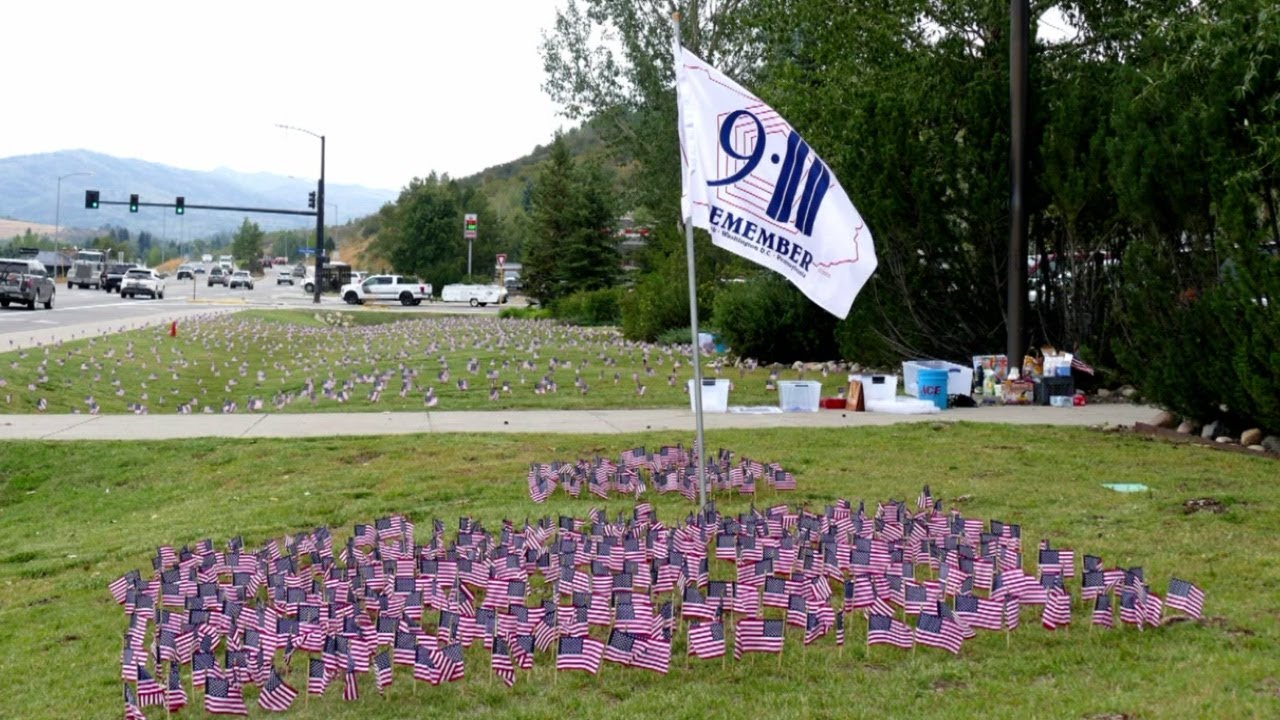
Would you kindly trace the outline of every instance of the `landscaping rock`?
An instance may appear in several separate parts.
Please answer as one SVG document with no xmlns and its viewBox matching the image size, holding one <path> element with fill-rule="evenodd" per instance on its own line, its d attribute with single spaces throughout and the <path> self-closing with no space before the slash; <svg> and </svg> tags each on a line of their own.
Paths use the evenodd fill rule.
<svg viewBox="0 0 1280 720">
<path fill-rule="evenodd" d="M 1261 444 L 1263 448 L 1272 453 L 1280 453 L 1280 436 L 1276 436 L 1268 436 L 1262 440 Z"/>
<path fill-rule="evenodd" d="M 1198 428 L 1192 421 L 1182 421 L 1175 430 L 1180 434 L 1194 434 Z"/>
<path fill-rule="evenodd" d="M 1222 435 L 1215 438 L 1215 442 L 1222 444 L 1230 444 L 1234 442 L 1234 439 L 1229 436 Z"/>
<path fill-rule="evenodd" d="M 1265 452 L 1266 448 L 1259 444 L 1249 445 L 1247 449 L 1258 452 Z"/>
<path fill-rule="evenodd" d="M 1133 387 L 1129 385 L 1124 385 L 1119 392 L 1125 399 L 1133 400 L 1137 395 L 1137 390 Z"/>
<path fill-rule="evenodd" d="M 1201 437 L 1207 439 L 1212 439 L 1218 436 L 1225 434 L 1226 430 L 1225 424 L 1218 420 L 1214 420 L 1204 425 L 1201 431 Z"/>
<path fill-rule="evenodd" d="M 1263 435 L 1260 429 L 1256 428 L 1251 428 L 1243 432 L 1240 437 L 1240 444 L 1246 446 L 1257 445 L 1261 442 Z"/>
<path fill-rule="evenodd" d="M 1113 394 L 1112 391 L 1106 388 L 1099 388 L 1097 391 L 1097 397 L 1104 399 L 1109 398 Z"/>
<path fill-rule="evenodd" d="M 1171 412 L 1165 410 L 1157 414 L 1150 422 L 1150 424 L 1160 428 L 1171 429 L 1175 428 L 1178 424 L 1178 417 Z"/>
</svg>

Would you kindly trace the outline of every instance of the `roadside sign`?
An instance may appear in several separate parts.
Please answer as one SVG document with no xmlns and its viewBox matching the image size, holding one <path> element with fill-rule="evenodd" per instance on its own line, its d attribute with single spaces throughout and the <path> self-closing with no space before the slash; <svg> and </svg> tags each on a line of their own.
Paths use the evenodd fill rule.
<svg viewBox="0 0 1280 720">
<path fill-rule="evenodd" d="M 464 239 L 475 239 L 477 236 L 478 223 L 477 214 L 473 213 L 467 213 L 464 217 Z"/>
<path fill-rule="evenodd" d="M 302 247 L 304 248 L 299 248 L 298 252 L 304 255 L 314 255 L 315 251 L 315 248 L 309 247 Z"/>
<path fill-rule="evenodd" d="M 506 254 L 500 253 L 497 256 L 497 265 L 501 266 L 505 265 Z"/>
</svg>

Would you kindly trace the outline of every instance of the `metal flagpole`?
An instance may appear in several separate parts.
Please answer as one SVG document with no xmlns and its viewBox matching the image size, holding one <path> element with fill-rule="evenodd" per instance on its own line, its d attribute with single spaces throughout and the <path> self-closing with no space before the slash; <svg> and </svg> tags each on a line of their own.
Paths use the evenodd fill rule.
<svg viewBox="0 0 1280 720">
<path fill-rule="evenodd" d="M 702 376 L 699 341 L 698 310 L 696 291 L 696 271 L 694 251 L 694 230 L 691 217 L 682 218 L 685 227 L 692 343 L 693 386 L 690 390 L 693 400 L 696 428 L 696 448 L 700 511 L 706 507 L 706 447 L 704 433 L 702 391 Z M 678 12 L 673 14 L 672 24 L 676 47 L 681 46 L 680 17 Z M 679 63 L 681 58 L 675 57 L 674 62 Z"/>
</svg>

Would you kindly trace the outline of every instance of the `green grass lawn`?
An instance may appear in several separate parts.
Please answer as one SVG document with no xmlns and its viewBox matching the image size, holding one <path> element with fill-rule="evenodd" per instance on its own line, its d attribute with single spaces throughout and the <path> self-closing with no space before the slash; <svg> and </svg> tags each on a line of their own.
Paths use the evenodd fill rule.
<svg viewBox="0 0 1280 720">
<path fill-rule="evenodd" d="M 1027 547 L 1046 536 L 1056 545 L 1102 556 L 1108 565 L 1143 565 L 1153 588 L 1163 595 L 1171 574 L 1191 580 L 1207 591 L 1206 620 L 1147 630 L 1092 631 L 1078 602 L 1070 631 L 1048 632 L 1029 608 L 1012 636 L 982 632 L 957 657 L 923 647 L 912 653 L 881 646 L 865 652 L 863 620 L 853 620 L 843 653 L 830 637 L 806 648 L 792 628 L 783 657 L 748 655 L 744 662 L 696 661 L 685 668 L 683 636 L 676 641 L 672 673 L 667 678 L 606 663 L 599 677 L 552 672 L 547 654 L 508 691 L 487 672 L 487 652 L 468 650 L 468 679 L 446 687 L 419 686 L 402 667 L 384 701 L 364 677 L 359 702 L 343 703 L 340 688 L 304 704 L 300 697 L 288 718 L 505 717 L 730 717 L 848 718 L 873 714 L 915 718 L 1256 718 L 1280 716 L 1280 621 L 1275 602 L 1280 584 L 1280 490 L 1274 461 L 1075 429 L 920 424 L 881 428 L 715 432 L 710 442 L 794 470 L 800 489 L 785 499 L 820 509 L 835 498 L 913 498 L 926 481 L 938 497 L 972 517 L 1022 523 Z M 392 512 L 406 513 L 423 533 L 434 516 L 452 527 L 466 513 L 495 526 L 502 519 L 586 513 L 595 503 L 558 494 L 542 507 L 530 503 L 523 476 L 529 462 L 616 454 L 633 445 L 688 442 L 688 436 L 651 434 L 631 436 L 470 435 L 296 440 L 63 443 L 13 442 L 0 445 L 0 711 L 5 718 L 109 718 L 122 716 L 118 661 L 125 616 L 106 591 L 109 582 L 130 568 L 145 570 L 157 546 L 244 535 L 248 548 L 291 531 L 326 524 L 343 543 L 353 525 Z M 663 520 L 674 522 L 692 507 L 675 495 L 651 499 Z M 1221 502 L 1222 513 L 1184 513 L 1183 502 L 1206 496 Z M 1147 484 L 1150 493 L 1120 494 L 1100 487 L 1103 482 Z M 727 497 L 718 502 L 724 512 L 745 511 L 747 502 Z M 305 688 L 304 663 L 295 662 L 291 683 Z M 604 505 L 613 516 L 631 503 L 614 499 Z M 731 573 L 730 564 L 712 562 L 713 576 Z M 190 706 L 179 717 L 204 716 Z"/>
<path fill-rule="evenodd" d="M 626 342 L 615 329 L 562 326 L 554 322 L 455 316 L 413 316 L 385 310 L 359 308 L 323 316 L 345 318 L 349 326 L 327 325 L 318 314 L 301 311 L 249 311 L 181 320 L 176 338 L 163 326 L 2 354 L 0 358 L 0 413 L 36 413 L 43 399 L 46 413 L 88 412 L 95 404 L 103 414 L 126 413 L 141 405 L 151 414 L 177 413 L 180 404 L 189 404 L 197 414 L 207 406 L 220 413 L 226 402 L 235 402 L 238 412 L 249 412 L 250 398 L 261 399 L 267 412 L 425 410 L 428 389 L 438 398 L 434 410 L 643 408 L 687 406 L 686 381 L 692 377 L 691 364 L 679 348 Z M 778 405 L 778 392 L 767 388 L 770 370 L 726 367 L 719 374 L 735 384 L 729 398 L 734 405 Z M 811 372 L 802 378 L 821 381 L 828 396 L 847 383 L 846 375 Z M 536 393 L 539 381 L 555 382 L 555 392 Z M 788 369 L 778 374 L 780 380 L 802 379 L 801 375 Z M 386 383 L 376 401 L 370 399 L 379 378 Z M 315 386 L 314 402 L 303 393 L 309 379 Z M 333 382 L 332 393 L 325 394 L 325 382 Z"/>
</svg>

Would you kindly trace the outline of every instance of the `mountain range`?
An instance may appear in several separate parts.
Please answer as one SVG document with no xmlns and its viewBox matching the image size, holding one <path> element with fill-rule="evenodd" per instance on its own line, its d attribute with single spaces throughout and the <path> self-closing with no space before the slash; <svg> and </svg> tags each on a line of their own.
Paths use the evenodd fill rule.
<svg viewBox="0 0 1280 720">
<path fill-rule="evenodd" d="M 131 214 L 126 206 L 102 206 L 97 211 L 84 208 L 85 190 L 98 189 L 102 201 L 127 201 L 130 194 L 139 194 L 141 202 L 171 203 L 181 194 L 189 204 L 307 210 L 308 193 L 315 189 L 315 181 L 265 173 L 243 173 L 224 168 L 208 171 L 188 170 L 141 160 L 120 158 L 85 150 L 64 151 L 0 158 L 0 217 L 52 225 L 59 219 L 66 239 L 92 235 L 92 231 L 107 225 L 129 228 L 133 233 L 148 231 L 158 238 L 180 241 L 235 231 L 247 216 L 265 230 L 315 227 L 312 217 L 223 211 L 189 210 L 179 218 L 172 208 L 141 208 L 137 214 Z M 399 191 L 326 183 L 326 202 L 337 205 L 338 217 L 335 223 L 332 207 L 326 207 L 326 225 L 333 225 L 376 212 L 384 203 L 394 200 Z M 76 176 L 62 180 L 59 212 L 57 177 L 78 172 L 91 172 L 92 176 Z"/>
</svg>

